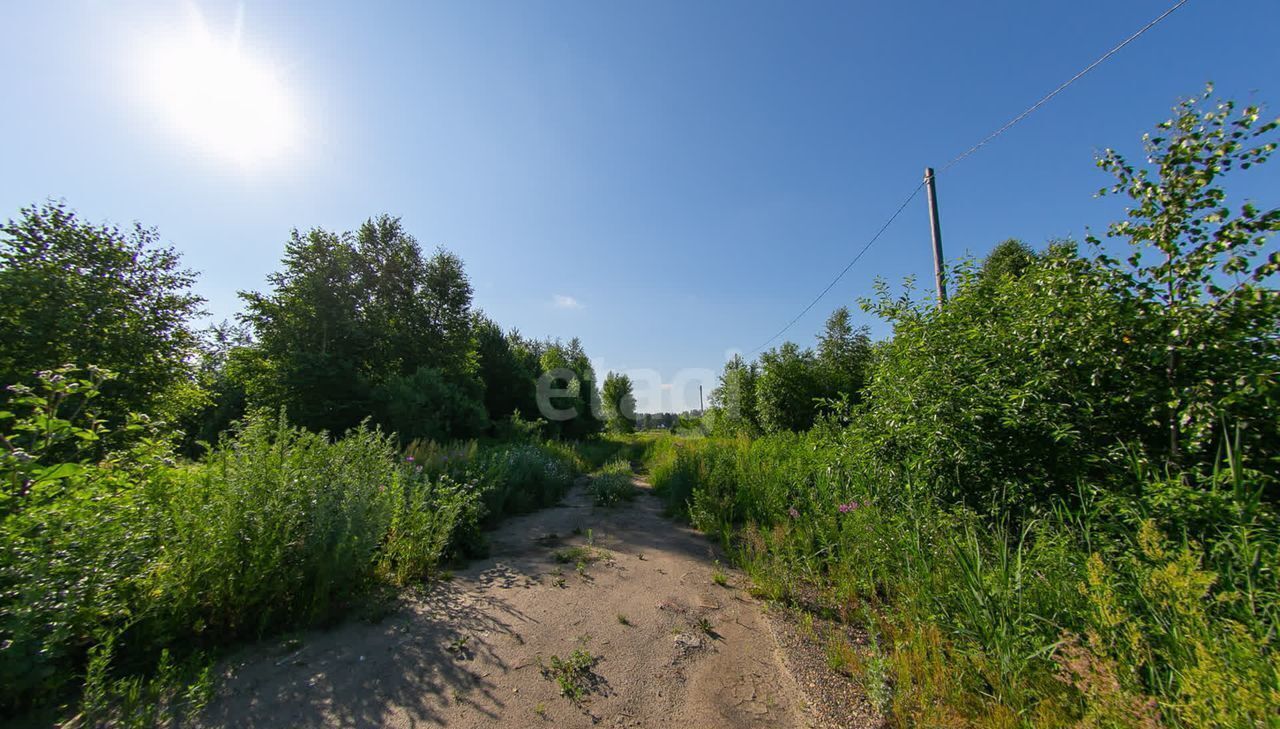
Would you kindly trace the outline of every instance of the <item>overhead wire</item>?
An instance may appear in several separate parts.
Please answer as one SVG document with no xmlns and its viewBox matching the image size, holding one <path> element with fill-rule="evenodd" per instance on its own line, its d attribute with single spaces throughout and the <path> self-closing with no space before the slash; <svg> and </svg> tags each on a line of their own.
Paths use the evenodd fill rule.
<svg viewBox="0 0 1280 729">
<path fill-rule="evenodd" d="M 1113 47 L 1094 61 L 996 130 L 945 164 L 940 171 L 947 170 L 974 153 L 998 137 L 1029 116 L 1056 96 L 1082 78 L 1186 4 L 1190 0 L 1180 0 L 1157 17 Z"/>
<path fill-rule="evenodd" d="M 1162 13 L 1114 46 L 1080 71 L 994 131 L 946 163 L 939 171 L 946 171 L 975 153 L 1041 108 L 1052 99 L 1160 23 L 1191 0 L 1179 0 Z M 903 202 L 855 256 L 827 286 L 785 326 L 766 341 L 749 352 L 748 357 L 763 349 L 784 334 L 817 304 L 847 273 L 878 240 L 889 227 L 896 220 L 924 186 L 922 181 L 911 192 Z"/>
<path fill-rule="evenodd" d="M 861 258 L 901 214 L 924 186 L 922 181 L 910 193 L 897 209 L 845 267 L 808 305 L 777 333 L 748 353 L 748 356 L 753 355 L 771 343 L 783 334 L 813 308 L 843 277 Z"/>
</svg>

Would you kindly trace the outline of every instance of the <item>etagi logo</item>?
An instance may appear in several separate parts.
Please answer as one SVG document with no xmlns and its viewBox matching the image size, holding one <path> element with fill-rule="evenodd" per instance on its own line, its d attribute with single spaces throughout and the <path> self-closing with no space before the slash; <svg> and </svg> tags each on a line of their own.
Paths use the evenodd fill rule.
<svg viewBox="0 0 1280 729">
<path fill-rule="evenodd" d="M 618 414 L 635 421 L 638 412 L 682 412 L 703 410 L 709 402 L 711 392 L 719 385 L 719 373 L 707 368 L 683 368 L 668 382 L 657 369 L 645 368 L 610 370 L 597 361 L 592 371 L 583 376 L 569 368 L 559 368 L 543 373 L 536 382 L 536 404 L 542 417 L 550 421 L 567 421 L 584 414 L 601 420 L 605 418 L 600 392 L 603 379 L 596 376 L 597 372 L 617 372 L 628 377 L 632 384 L 632 397 L 615 404 Z M 736 352 L 730 351 L 725 353 L 727 362 Z"/>
</svg>

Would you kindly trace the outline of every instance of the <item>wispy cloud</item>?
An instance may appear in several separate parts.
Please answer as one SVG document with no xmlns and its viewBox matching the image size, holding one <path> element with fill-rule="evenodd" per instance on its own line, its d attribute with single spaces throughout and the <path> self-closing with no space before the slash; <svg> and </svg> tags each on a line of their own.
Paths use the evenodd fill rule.
<svg viewBox="0 0 1280 729">
<path fill-rule="evenodd" d="M 556 308 L 565 309 L 580 309 L 584 306 L 577 300 L 571 296 L 560 294 L 554 294 L 552 303 Z"/>
</svg>

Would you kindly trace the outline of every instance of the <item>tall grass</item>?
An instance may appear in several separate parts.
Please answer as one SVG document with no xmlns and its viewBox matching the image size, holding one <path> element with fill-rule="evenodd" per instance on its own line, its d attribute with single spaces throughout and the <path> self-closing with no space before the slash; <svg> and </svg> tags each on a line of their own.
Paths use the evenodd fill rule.
<svg viewBox="0 0 1280 729">
<path fill-rule="evenodd" d="M 893 724 L 900 726 L 1266 726 L 1280 721 L 1280 660 L 1275 649 L 1280 532 L 1272 512 L 1255 498 L 1261 482 L 1225 453 L 1212 521 L 1154 517 L 1171 498 L 1191 503 L 1198 497 L 1181 481 L 1138 472 L 1124 488 L 1082 486 L 1079 495 L 1045 514 L 1018 519 L 940 500 L 936 492 L 899 474 L 879 472 L 845 458 L 839 439 L 817 431 L 805 436 L 786 435 L 755 440 L 667 439 L 650 447 L 650 478 L 673 510 L 725 542 L 735 560 L 747 570 L 758 593 L 867 627 L 879 639 L 856 662 L 856 677 L 872 695 L 880 696 Z"/>
<path fill-rule="evenodd" d="M 125 453 L 97 454 L 101 425 L 63 419 L 51 399 L 35 392 L 23 403 L 31 412 L 20 412 L 9 444 L 21 446 L 0 461 L 5 482 L 19 486 L 3 493 L 0 515 L 0 712 L 11 714 L 72 697 L 85 676 L 84 710 L 95 717 L 111 706 L 137 708 L 174 692 L 144 675 L 173 678 L 194 665 L 188 660 L 204 651 L 215 653 L 232 641 L 329 622 L 359 605 L 378 584 L 407 585 L 431 576 L 450 556 L 483 550 L 482 526 L 509 514 L 555 503 L 573 481 L 573 460 L 561 451 L 535 444 L 419 446 L 409 454 L 398 453 L 392 437 L 361 426 L 338 439 L 289 426 L 283 416 L 255 414 L 222 440 L 200 464 L 179 465 L 172 460 L 163 437 L 140 424 L 130 425 L 135 446 Z"/>
</svg>

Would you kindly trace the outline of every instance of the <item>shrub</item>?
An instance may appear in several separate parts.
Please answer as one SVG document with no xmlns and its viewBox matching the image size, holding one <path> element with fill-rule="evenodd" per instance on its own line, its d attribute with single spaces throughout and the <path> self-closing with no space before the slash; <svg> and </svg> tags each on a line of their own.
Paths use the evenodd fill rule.
<svg viewBox="0 0 1280 729">
<path fill-rule="evenodd" d="M 418 444 L 418 460 L 397 455 L 393 439 L 361 425 L 337 440 L 290 426 L 283 414 L 253 413 L 221 440 L 202 464 L 177 466 L 161 433 L 141 416 L 116 429 L 129 434 L 121 438 L 84 410 L 109 374 L 92 368 L 88 376 L 71 367 L 45 373 L 38 388 L 16 387 L 11 411 L 1 414 L 0 500 L 0 709 L 9 713 L 64 697 L 84 665 L 91 667 L 85 711 L 108 717 L 110 702 L 162 700 L 190 706 L 166 676 L 201 672 L 188 664 L 193 651 L 278 630 L 327 622 L 356 604 L 379 577 L 400 585 L 422 578 L 477 535 L 485 501 L 498 500 L 489 517 L 552 502 L 566 490 L 573 474 L 564 459 L 537 445 L 480 449 L 474 442 L 446 448 Z M 101 441 L 134 443 L 128 451 L 100 453 Z M 163 669 L 154 681 L 141 676 Z"/>
<path fill-rule="evenodd" d="M 612 506 L 622 501 L 633 501 L 637 493 L 632 482 L 631 466 L 626 461 L 618 460 L 606 465 L 599 473 L 592 477 L 588 490 L 592 497 L 595 504 L 599 506 Z"/>
</svg>

